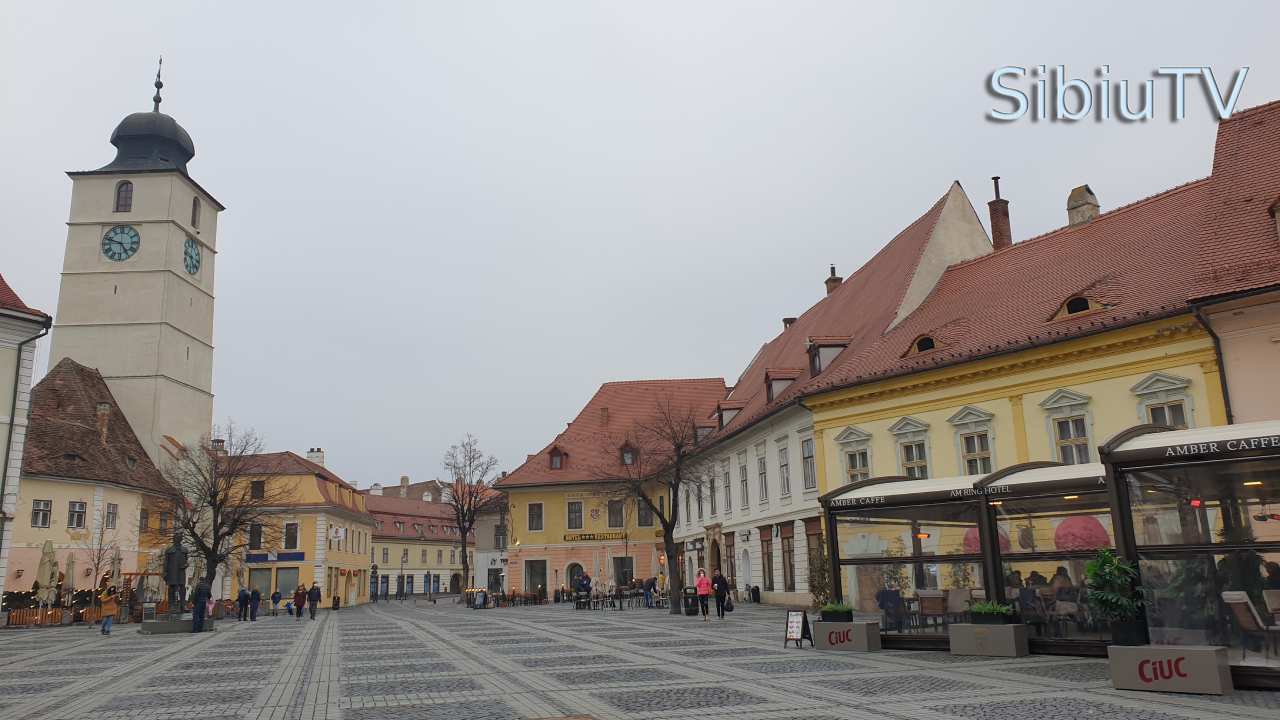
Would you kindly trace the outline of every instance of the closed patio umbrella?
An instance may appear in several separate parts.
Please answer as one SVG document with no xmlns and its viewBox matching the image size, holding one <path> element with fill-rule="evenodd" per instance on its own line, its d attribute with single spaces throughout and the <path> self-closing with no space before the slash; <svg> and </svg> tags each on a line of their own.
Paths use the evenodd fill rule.
<svg viewBox="0 0 1280 720">
<path fill-rule="evenodd" d="M 110 562 L 110 580 L 109 585 L 116 588 L 118 593 L 121 586 L 122 579 L 121 574 L 122 558 L 118 546 L 112 556 Z"/>
<path fill-rule="evenodd" d="M 67 597 L 66 604 L 70 605 L 75 592 L 75 586 L 76 582 L 75 577 L 76 568 L 75 555 L 69 554 L 67 559 L 64 574 L 63 589 Z"/>
<path fill-rule="evenodd" d="M 51 540 L 46 540 L 42 547 L 41 558 L 37 573 L 37 581 L 40 587 L 37 596 L 39 603 L 46 606 L 51 604 L 55 598 L 58 579 L 57 563 L 53 544 Z"/>
</svg>

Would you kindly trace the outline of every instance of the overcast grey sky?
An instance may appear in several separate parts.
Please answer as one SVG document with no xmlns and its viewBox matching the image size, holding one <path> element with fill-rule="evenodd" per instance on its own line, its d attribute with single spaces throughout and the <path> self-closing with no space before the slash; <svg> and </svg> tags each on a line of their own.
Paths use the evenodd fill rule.
<svg viewBox="0 0 1280 720">
<path fill-rule="evenodd" d="M 1196 90 L 1184 122 L 1169 121 L 1167 86 L 1157 85 L 1158 118 L 1150 123 L 996 124 L 983 119 L 995 102 L 984 87 L 993 68 L 1065 63 L 1071 75 L 1093 81 L 1096 67 L 1110 63 L 1112 80 L 1143 81 L 1159 65 L 1210 65 L 1225 83 L 1242 64 L 1251 66 L 1239 107 L 1280 98 L 1274 38 L 1279 14 L 1274 3 L 1088 4 L 1052 11 L 1041 5 L 669 2 L 354 3 L 151 3 L 10 3 L 0 30 L 0 192 L 5 228 L 0 271 L 29 304 L 54 312 L 71 184 L 63 171 L 98 168 L 115 155 L 107 137 L 124 114 L 149 109 L 156 55 L 165 55 L 164 108 L 196 141 L 190 174 L 229 207 L 220 219 L 215 343 L 216 418 L 254 427 L 277 449 L 326 448 L 330 467 L 359 486 L 436 476 L 444 449 L 469 431 L 510 470 L 552 438 L 604 380 L 724 375 L 731 384 L 759 347 L 821 296 L 828 263 L 846 276 L 959 179 L 985 221 L 991 175 L 1002 175 L 1016 241 L 1063 225 L 1068 190 L 1087 181 L 1106 210 L 1209 173 L 1215 122 Z"/>
</svg>

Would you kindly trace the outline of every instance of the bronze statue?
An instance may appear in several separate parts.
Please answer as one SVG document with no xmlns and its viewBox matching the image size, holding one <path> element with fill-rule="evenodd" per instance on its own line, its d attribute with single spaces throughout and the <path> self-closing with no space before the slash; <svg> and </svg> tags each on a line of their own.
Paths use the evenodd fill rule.
<svg viewBox="0 0 1280 720">
<path fill-rule="evenodd" d="M 186 596 L 185 589 L 186 575 L 188 564 L 187 553 L 181 543 L 181 532 L 175 532 L 172 545 L 164 550 L 164 579 L 168 588 L 169 613 L 181 614 Z"/>
</svg>

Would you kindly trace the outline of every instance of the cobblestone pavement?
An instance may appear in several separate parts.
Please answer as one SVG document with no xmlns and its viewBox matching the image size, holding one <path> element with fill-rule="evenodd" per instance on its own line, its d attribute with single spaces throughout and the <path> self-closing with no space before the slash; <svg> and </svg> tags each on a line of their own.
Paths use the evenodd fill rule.
<svg viewBox="0 0 1280 720">
<path fill-rule="evenodd" d="M 898 720 L 1087 720 L 1270 719 L 1280 718 L 1280 692 L 1241 691 L 1223 698 L 1126 692 L 1110 689 L 1103 660 L 1041 656 L 1017 659 L 954 658 L 942 653 L 891 651 L 872 654 L 837 654 L 782 647 L 783 610 L 743 605 L 723 622 L 671 616 L 661 611 L 575 611 L 565 606 L 472 611 L 455 606 L 392 603 L 322 613 L 316 621 L 266 617 L 255 623 L 220 622 L 215 634 L 143 636 L 131 625 L 118 625 L 110 638 L 85 627 L 0 631 L 0 720 L 87 720 L 91 718 L 309 720 L 515 720 L 585 715 L 601 719 L 816 720 L 887 718 Z"/>
</svg>

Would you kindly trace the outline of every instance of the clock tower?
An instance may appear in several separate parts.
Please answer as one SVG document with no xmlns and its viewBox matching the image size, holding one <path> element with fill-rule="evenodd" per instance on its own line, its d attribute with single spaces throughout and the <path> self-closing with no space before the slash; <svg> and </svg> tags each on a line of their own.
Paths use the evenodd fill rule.
<svg viewBox="0 0 1280 720">
<path fill-rule="evenodd" d="M 65 255 L 52 339 L 50 367 L 65 357 L 99 370 L 151 459 L 163 469 L 166 457 L 159 448 L 166 434 L 192 445 L 211 431 L 213 407 L 212 380 L 215 258 L 218 214 L 225 208 L 187 173 L 187 164 L 196 152 L 190 136 L 173 118 L 159 111 L 161 82 L 157 72 L 153 111 L 128 114 L 115 129 L 109 141 L 118 149 L 114 161 L 96 170 L 69 172 L 73 184 Z"/>
</svg>

